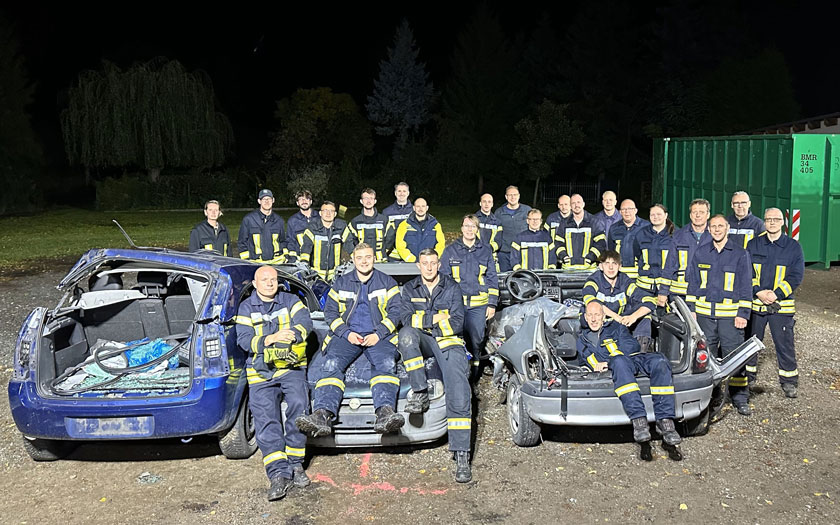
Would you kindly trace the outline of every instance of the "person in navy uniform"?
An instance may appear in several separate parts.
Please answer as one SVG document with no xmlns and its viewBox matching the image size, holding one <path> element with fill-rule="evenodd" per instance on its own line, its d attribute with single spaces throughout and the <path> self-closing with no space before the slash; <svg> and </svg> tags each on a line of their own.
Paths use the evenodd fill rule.
<svg viewBox="0 0 840 525">
<path fill-rule="evenodd" d="M 511 261 L 513 265 L 513 270 L 526 269 L 534 270 L 553 269 L 557 267 L 557 260 L 555 246 L 548 230 L 542 227 L 542 211 L 533 208 L 527 214 L 528 229 L 518 234 L 511 246 Z"/>
<path fill-rule="evenodd" d="M 564 194 L 559 197 L 557 206 L 558 210 L 548 215 L 545 222 L 545 226 L 549 229 L 552 239 L 555 238 L 557 230 L 562 222 L 571 215 L 571 205 L 570 196 Z"/>
<path fill-rule="evenodd" d="M 395 245 L 401 260 L 407 262 L 416 262 L 420 252 L 427 248 L 433 248 L 440 256 L 445 248 L 445 239 L 441 225 L 434 216 L 428 213 L 429 207 L 425 198 L 417 198 L 414 202 L 413 211 L 406 220 L 401 223 L 396 232 Z"/>
<path fill-rule="evenodd" d="M 263 462 L 270 484 L 267 498 L 271 501 L 282 499 L 293 485 L 302 488 L 308 486 L 310 481 L 303 467 L 306 439 L 295 424 L 295 418 L 307 412 L 309 404 L 306 380 L 306 339 L 312 328 L 310 313 L 298 297 L 279 289 L 277 271 L 265 264 L 256 270 L 253 281 L 254 291 L 248 299 L 242 301 L 235 318 L 238 345 L 249 354 L 246 364 L 247 381 L 249 386 L 248 403 L 254 421 L 256 441 L 263 455 Z M 282 417 L 281 402 L 286 402 L 285 422 Z"/>
<path fill-rule="evenodd" d="M 507 187 L 505 192 L 506 204 L 496 209 L 494 213 L 501 226 L 499 249 L 497 254 L 497 258 L 499 265 L 499 270 L 503 272 L 512 270 L 513 263 L 511 261 L 511 244 L 519 233 L 527 229 L 527 213 L 531 210 L 530 206 L 520 203 L 520 192 L 518 187 L 512 185 Z"/>
<path fill-rule="evenodd" d="M 319 217 L 318 211 L 312 208 L 312 195 L 310 191 L 306 190 L 302 190 L 295 194 L 296 203 L 298 207 L 298 211 L 287 220 L 286 227 L 287 233 L 286 238 L 287 258 L 287 262 L 296 262 L 298 259 L 298 252 L 303 242 L 303 233 L 310 225 L 317 224 Z"/>
<path fill-rule="evenodd" d="M 479 229 L 477 235 L 482 242 L 491 248 L 496 266 L 497 271 L 499 271 L 498 256 L 503 229 L 501 223 L 492 210 L 494 202 L 493 195 L 486 193 L 480 197 L 480 208 L 475 214 L 479 221 Z"/>
<path fill-rule="evenodd" d="M 762 220 L 752 214 L 750 210 L 751 204 L 750 197 L 745 191 L 735 191 L 730 202 L 734 213 L 727 218 L 730 227 L 728 235 L 730 240 L 734 242 L 739 246 L 745 249 L 748 242 L 753 238 L 761 234 L 764 230 L 764 225 Z"/>
<path fill-rule="evenodd" d="M 268 189 L 262 189 L 258 195 L 259 208 L 249 213 L 243 218 L 238 235 L 239 258 L 269 264 L 278 264 L 285 261 L 286 241 L 284 223 L 283 219 L 273 211 L 273 205 L 275 201 L 272 191 Z"/>
<path fill-rule="evenodd" d="M 608 238 L 610 229 L 613 225 L 619 222 L 622 218 L 620 214 L 616 209 L 617 197 L 614 192 L 608 190 L 603 193 L 602 198 L 602 203 L 603 209 L 594 215 L 595 219 L 599 222 L 599 229 L 603 230 Z"/>
<path fill-rule="evenodd" d="M 677 264 L 677 255 L 671 235 L 668 230 L 667 211 L 662 203 L 651 206 L 649 216 L 651 224 L 640 228 L 633 236 L 633 256 L 637 263 L 637 274 L 636 283 L 638 287 L 656 296 L 658 307 L 666 307 L 671 283 L 676 278 Z"/>
<path fill-rule="evenodd" d="M 558 227 L 554 240 L 558 264 L 562 264 L 564 268 L 579 269 L 591 269 L 596 265 L 601 253 L 606 249 L 606 237 L 594 217 L 584 209 L 585 203 L 581 195 L 575 194 L 570 197 L 572 214 Z"/>
<path fill-rule="evenodd" d="M 620 271 L 635 280 L 638 276 L 638 268 L 633 253 L 633 249 L 632 234 L 642 227 L 651 224 L 646 220 L 642 219 L 637 216 L 637 208 L 635 202 L 630 199 L 626 199 L 621 203 L 619 211 L 622 220 L 613 225 L 607 238 L 607 249 L 618 252 L 621 258 L 621 266 Z"/>
<path fill-rule="evenodd" d="M 701 198 L 692 200 L 689 208 L 690 212 L 690 222 L 675 232 L 672 237 L 677 253 L 678 266 L 675 279 L 671 282 L 670 295 L 685 297 L 687 289 L 686 271 L 698 247 L 712 241 L 708 226 L 708 222 L 710 215 L 710 203 L 706 200 Z"/>
<path fill-rule="evenodd" d="M 343 242 L 343 233 L 346 227 L 345 221 L 336 218 L 336 205 L 330 201 L 324 201 L 321 206 L 318 220 L 306 228 L 303 234 L 303 241 L 299 250 L 299 257 L 300 261 L 316 271 L 319 277 L 329 283 L 334 280 L 336 271 L 340 264 Z"/>
<path fill-rule="evenodd" d="M 784 221 L 782 211 L 777 208 L 768 208 L 763 216 L 766 232 L 750 240 L 747 246 L 751 259 L 753 271 L 753 292 L 751 333 L 760 339 L 764 339 L 765 329 L 769 325 L 777 356 L 779 381 L 786 398 L 797 398 L 798 370 L 794 344 L 795 306 L 794 292 L 801 284 L 804 274 L 804 258 L 802 249 L 797 241 L 781 232 Z M 757 371 L 757 357 L 751 359 L 747 364 L 747 378 L 754 381 Z"/>
<path fill-rule="evenodd" d="M 377 202 L 375 189 L 366 188 L 362 190 L 360 201 L 363 211 L 348 223 L 342 238 L 348 250 L 353 250 L 360 243 L 365 243 L 372 247 L 374 251 L 376 262 L 385 262 L 388 255 L 394 247 L 394 230 L 388 227 L 388 218 L 383 214 L 378 212 L 375 206 Z"/>
<path fill-rule="evenodd" d="M 204 213 L 206 220 L 196 225 L 190 233 L 189 244 L 189 251 L 194 252 L 200 250 L 213 250 L 224 256 L 231 256 L 232 252 L 230 246 L 230 237 L 227 228 L 219 220 L 223 213 L 217 200 L 210 200 L 205 203 L 204 209 Z"/>
<path fill-rule="evenodd" d="M 387 217 L 389 221 L 388 228 L 395 232 L 401 223 L 406 220 L 413 210 L 412 202 L 408 198 L 410 194 L 409 184 L 401 181 L 394 186 L 395 202 L 385 208 L 382 213 Z M 389 255 L 389 260 L 394 261 L 400 261 L 399 255 L 394 248 Z"/>
</svg>

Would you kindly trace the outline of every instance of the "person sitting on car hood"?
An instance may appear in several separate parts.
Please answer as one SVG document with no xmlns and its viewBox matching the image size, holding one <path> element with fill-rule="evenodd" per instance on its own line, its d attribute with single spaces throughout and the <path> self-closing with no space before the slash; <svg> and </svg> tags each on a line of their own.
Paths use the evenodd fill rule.
<svg viewBox="0 0 840 525">
<path fill-rule="evenodd" d="M 249 390 L 248 404 L 254 419 L 256 440 L 263 455 L 263 462 L 271 484 L 268 495 L 270 501 L 283 498 L 291 486 L 306 487 L 310 483 L 302 464 L 305 454 L 306 438 L 293 423 L 295 417 L 305 413 L 308 407 L 308 390 L 306 382 L 306 338 L 313 328 L 310 313 L 297 296 L 279 290 L 277 271 L 269 265 L 263 265 L 255 272 L 253 284 L 255 289 L 251 296 L 242 302 L 235 319 L 238 345 L 249 354 L 246 367 Z M 281 414 L 281 400 L 287 403 L 285 426 Z"/>
<path fill-rule="evenodd" d="M 603 306 L 595 300 L 586 304 L 585 319 L 589 327 L 583 329 L 578 339 L 577 350 L 594 372 L 610 369 L 616 393 L 620 400 L 625 412 L 632 422 L 634 440 L 640 444 L 650 441 L 651 437 L 646 411 L 635 376 L 637 371 L 649 377 L 657 430 L 666 444 L 674 446 L 680 443 L 681 439 L 674 426 L 675 408 L 673 380 L 670 364 L 666 357 L 659 353 L 641 353 L 639 344 L 624 325 L 616 322 L 604 323 L 605 315 Z"/>
</svg>

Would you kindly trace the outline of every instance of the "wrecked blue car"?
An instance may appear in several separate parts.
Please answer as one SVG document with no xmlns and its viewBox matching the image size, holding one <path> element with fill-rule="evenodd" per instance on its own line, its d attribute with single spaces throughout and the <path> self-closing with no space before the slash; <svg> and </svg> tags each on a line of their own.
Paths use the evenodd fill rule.
<svg viewBox="0 0 840 525">
<path fill-rule="evenodd" d="M 186 253 L 162 249 L 97 249 L 84 255 L 57 287 L 65 293 L 55 308 L 36 307 L 26 318 L 13 349 L 13 375 L 7 388 L 13 420 L 22 434 L 25 449 L 34 460 L 45 461 L 60 459 L 82 441 L 217 436 L 222 454 L 231 459 L 250 457 L 256 450 L 253 422 L 247 404 L 248 388 L 244 368 L 247 354 L 237 346 L 234 318 L 241 300 L 249 297 L 257 264 L 208 252 Z M 446 434 L 445 401 L 439 374 L 429 373 L 433 408 L 419 419 L 413 414 L 399 434 L 384 437 L 373 431 L 374 417 L 364 356 L 348 369 L 347 391 L 336 424 L 335 435 L 313 444 L 329 446 L 371 446 L 432 441 Z M 279 265 L 278 270 L 282 287 L 299 296 L 310 311 L 315 328 L 308 341 L 311 374 L 316 374 L 320 344 L 327 331 L 321 306 L 326 286 L 316 275 L 294 266 Z M 398 410 L 403 407 L 409 387 L 405 372 L 400 367 L 401 386 Z"/>
</svg>

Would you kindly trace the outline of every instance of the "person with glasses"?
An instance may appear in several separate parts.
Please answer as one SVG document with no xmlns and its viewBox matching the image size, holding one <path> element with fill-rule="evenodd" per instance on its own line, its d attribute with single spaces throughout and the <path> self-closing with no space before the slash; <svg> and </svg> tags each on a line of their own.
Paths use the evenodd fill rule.
<svg viewBox="0 0 840 525">
<path fill-rule="evenodd" d="M 632 251 L 633 244 L 631 234 L 640 228 L 650 224 L 647 220 L 637 217 L 637 208 L 635 202 L 630 199 L 624 199 L 621 204 L 619 210 L 622 220 L 612 226 L 607 237 L 607 249 L 612 250 L 619 253 L 622 262 L 620 271 L 635 280 L 638 276 L 637 266 Z"/>
<path fill-rule="evenodd" d="M 752 238 L 756 237 L 765 231 L 763 221 L 753 215 L 750 210 L 751 204 L 750 197 L 745 191 L 738 191 L 733 194 L 731 205 L 734 213 L 727 218 L 730 227 L 728 237 L 741 247 L 746 249 L 747 244 Z"/>
<path fill-rule="evenodd" d="M 804 275 L 804 260 L 802 248 L 797 241 L 782 233 L 784 221 L 782 211 L 777 208 L 768 208 L 764 213 L 765 233 L 749 241 L 747 248 L 752 260 L 753 276 L 753 290 L 751 334 L 763 339 L 766 326 L 769 324 L 776 351 L 779 380 L 785 396 L 789 398 L 797 398 L 798 370 L 794 345 L 795 305 L 793 294 L 801 283 Z M 757 355 L 749 360 L 746 367 L 748 380 L 753 383 L 757 374 Z"/>
</svg>

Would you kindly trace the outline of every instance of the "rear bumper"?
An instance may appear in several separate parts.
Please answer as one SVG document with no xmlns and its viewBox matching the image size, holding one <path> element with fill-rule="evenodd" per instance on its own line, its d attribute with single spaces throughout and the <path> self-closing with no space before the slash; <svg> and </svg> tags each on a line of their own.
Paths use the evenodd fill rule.
<svg viewBox="0 0 840 525">
<path fill-rule="evenodd" d="M 397 410 L 405 419 L 405 424 L 398 433 L 388 434 L 377 434 L 373 428 L 375 417 L 374 408 L 370 399 L 361 399 L 362 405 L 352 410 L 349 399 L 343 399 L 332 435 L 318 438 L 309 438 L 307 442 L 310 446 L 330 448 L 392 446 L 416 444 L 434 441 L 446 434 L 447 430 L 445 395 L 430 402 L 429 410 L 422 414 L 409 414 L 404 411 L 405 399 L 398 400 Z"/>
<path fill-rule="evenodd" d="M 208 379 L 194 379 L 190 390 L 186 395 L 177 397 L 133 399 L 61 399 L 45 398 L 39 395 L 33 381 L 10 381 L 8 388 L 10 406 L 15 425 L 25 435 L 33 438 L 69 440 L 142 439 L 180 437 L 217 433 L 229 427 L 234 418 L 226 407 L 230 402 L 229 397 L 236 386 L 227 384 L 225 377 Z"/>
<path fill-rule="evenodd" d="M 545 382 L 527 381 L 520 387 L 525 410 L 535 422 L 552 425 L 585 426 L 609 426 L 630 424 L 629 420 L 618 397 L 614 393 L 612 381 L 608 379 L 586 380 L 581 385 L 570 379 L 568 389 L 555 386 L 548 390 Z M 674 376 L 676 420 L 688 420 L 698 417 L 709 404 L 713 388 L 711 372 L 702 374 L 683 376 Z M 655 421 L 652 399 L 647 378 L 637 378 L 649 421 Z M 563 409 L 565 397 L 565 414 Z"/>
</svg>

